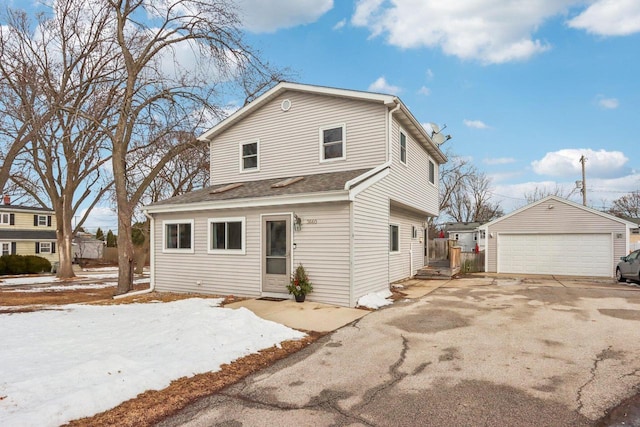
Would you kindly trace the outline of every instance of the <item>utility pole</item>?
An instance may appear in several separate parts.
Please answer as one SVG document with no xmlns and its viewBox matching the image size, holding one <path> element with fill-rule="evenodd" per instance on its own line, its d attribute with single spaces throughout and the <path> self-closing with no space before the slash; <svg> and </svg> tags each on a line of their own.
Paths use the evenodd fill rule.
<svg viewBox="0 0 640 427">
<path fill-rule="evenodd" d="M 582 166 L 582 186 L 581 190 L 583 198 L 583 205 L 587 207 L 587 192 L 586 181 L 585 168 L 585 164 L 587 159 L 583 154 L 579 160 L 581 162 Z"/>
</svg>

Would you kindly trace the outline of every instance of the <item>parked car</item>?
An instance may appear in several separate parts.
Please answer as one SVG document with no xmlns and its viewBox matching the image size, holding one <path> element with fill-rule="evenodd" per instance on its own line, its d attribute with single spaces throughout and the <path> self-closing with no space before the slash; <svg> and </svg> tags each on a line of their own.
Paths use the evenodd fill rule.
<svg viewBox="0 0 640 427">
<path fill-rule="evenodd" d="M 616 269 L 616 277 L 618 281 L 625 281 L 623 280 L 628 279 L 640 282 L 640 250 L 637 250 L 624 257 L 621 257 Z"/>
</svg>

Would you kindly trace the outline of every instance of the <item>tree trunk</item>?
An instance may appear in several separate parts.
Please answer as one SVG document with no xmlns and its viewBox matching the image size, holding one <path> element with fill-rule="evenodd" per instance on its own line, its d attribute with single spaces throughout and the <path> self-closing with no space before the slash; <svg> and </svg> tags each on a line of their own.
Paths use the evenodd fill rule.
<svg viewBox="0 0 640 427">
<path fill-rule="evenodd" d="M 65 197 L 60 197 L 56 204 L 56 227 L 57 249 L 59 264 L 57 271 L 57 277 L 61 279 L 67 279 L 75 277 L 72 264 L 73 260 L 73 249 L 72 245 L 73 235 L 71 220 L 72 213 L 70 207 L 65 204 Z"/>
<path fill-rule="evenodd" d="M 116 294 L 119 295 L 124 294 L 133 290 L 134 258 L 134 247 L 131 238 L 131 215 L 127 221 L 121 213 L 121 209 L 119 209 L 118 218 L 118 235 L 117 239 L 118 245 L 118 261 L 119 271 L 117 291 Z"/>
</svg>

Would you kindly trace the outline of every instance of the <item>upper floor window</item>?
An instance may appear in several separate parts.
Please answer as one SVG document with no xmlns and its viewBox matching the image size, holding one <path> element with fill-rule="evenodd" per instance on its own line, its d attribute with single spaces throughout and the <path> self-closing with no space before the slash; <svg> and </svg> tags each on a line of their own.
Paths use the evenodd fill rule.
<svg viewBox="0 0 640 427">
<path fill-rule="evenodd" d="M 389 233 L 389 252 L 399 252 L 399 227 L 398 225 L 390 224 Z"/>
<path fill-rule="evenodd" d="M 400 134 L 400 160 L 403 164 L 407 165 L 407 145 L 406 136 L 402 131 Z"/>
<path fill-rule="evenodd" d="M 258 141 L 254 142 L 241 144 L 240 148 L 241 164 L 241 171 L 254 171 L 259 170 L 259 145 Z"/>
<path fill-rule="evenodd" d="M 320 129 L 320 160 L 323 161 L 346 159 L 346 137 L 345 124 L 342 125 L 326 127 Z"/>
<path fill-rule="evenodd" d="M 163 221 L 164 229 L 164 249 L 168 251 L 193 252 L 193 230 L 194 220 L 172 220 L 172 221 Z"/>
<path fill-rule="evenodd" d="M 8 213 L 0 213 L 0 224 L 3 225 L 10 225 L 11 221 L 11 215 Z"/>
<path fill-rule="evenodd" d="M 245 248 L 244 240 L 245 228 L 245 217 L 237 217 L 235 218 L 219 218 L 209 219 L 209 239 L 210 243 L 209 250 L 210 253 L 233 253 L 244 254 Z"/>
<path fill-rule="evenodd" d="M 34 226 L 44 227 L 51 226 L 51 216 L 47 215 L 34 215 Z"/>
<path fill-rule="evenodd" d="M 433 161 L 431 160 L 429 160 L 429 172 L 428 170 L 429 176 L 429 181 L 430 183 L 435 185 L 435 165 Z"/>
</svg>

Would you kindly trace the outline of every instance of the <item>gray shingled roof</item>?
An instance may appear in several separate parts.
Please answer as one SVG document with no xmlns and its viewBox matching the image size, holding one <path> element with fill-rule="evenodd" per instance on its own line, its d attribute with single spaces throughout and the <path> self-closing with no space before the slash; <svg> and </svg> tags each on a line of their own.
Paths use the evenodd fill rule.
<svg viewBox="0 0 640 427">
<path fill-rule="evenodd" d="M 6 230 L 0 229 L 0 240 L 9 240 L 13 241 L 22 240 L 56 240 L 56 232 L 49 230 Z"/>
<path fill-rule="evenodd" d="M 466 223 L 446 223 L 445 226 L 444 231 L 446 232 L 463 231 L 472 231 L 482 225 L 482 223 L 478 222 L 470 222 Z"/>
<path fill-rule="evenodd" d="M 234 200 L 248 198 L 267 198 L 273 196 L 318 193 L 330 191 L 343 190 L 346 182 L 355 178 L 368 171 L 369 169 L 354 170 L 310 175 L 301 175 L 254 181 L 242 182 L 240 186 L 221 192 L 216 193 L 215 191 L 231 185 L 230 183 L 213 186 L 191 192 L 149 205 L 149 207 L 168 205 Z M 302 176 L 305 178 L 285 186 L 274 188 L 273 185 L 298 176 Z"/>
<path fill-rule="evenodd" d="M 0 211 L 28 211 L 47 212 L 53 214 L 54 212 L 52 209 L 48 208 L 37 207 L 33 207 L 18 205 L 12 205 L 0 204 Z"/>
</svg>

